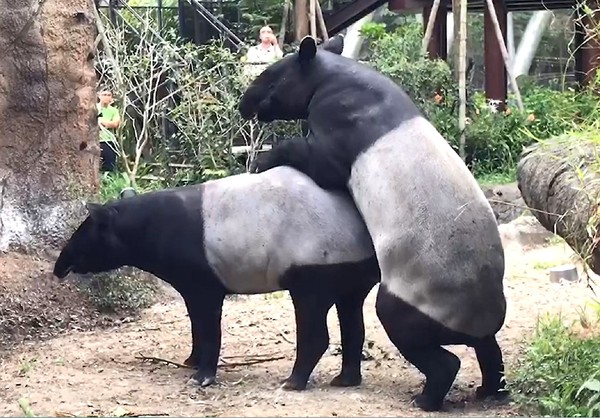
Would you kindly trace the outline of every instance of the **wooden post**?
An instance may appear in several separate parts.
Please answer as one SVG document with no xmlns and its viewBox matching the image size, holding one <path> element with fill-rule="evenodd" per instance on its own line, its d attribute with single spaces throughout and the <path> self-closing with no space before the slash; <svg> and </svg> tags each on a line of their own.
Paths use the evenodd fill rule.
<svg viewBox="0 0 600 418">
<path fill-rule="evenodd" d="M 575 74 L 578 84 L 582 87 L 591 84 L 594 80 L 600 64 L 600 41 L 597 34 L 593 32 L 594 23 L 600 13 L 596 12 L 599 6 L 597 0 L 588 5 L 593 11 L 589 14 L 582 10 L 579 5 L 575 25 L 576 33 L 575 40 L 576 44 L 575 61 Z"/>
<path fill-rule="evenodd" d="M 327 28 L 324 19 L 321 6 L 320 7 L 320 2 L 319 0 L 315 0 L 316 8 L 317 20 L 319 25 L 319 29 L 321 33 L 323 41 L 327 41 L 329 38 L 327 31 Z"/>
<path fill-rule="evenodd" d="M 310 36 L 314 38 L 318 37 L 317 36 L 316 21 L 316 0 L 309 0 L 309 14 L 310 32 Z"/>
<path fill-rule="evenodd" d="M 307 9 L 307 0 L 294 0 L 294 13 L 295 41 L 300 41 L 304 36 L 308 35 L 309 29 Z"/>
<path fill-rule="evenodd" d="M 459 116 L 458 125 L 460 133 L 459 148 L 459 154 L 463 161 L 466 161 L 466 154 L 465 150 L 466 142 L 465 130 L 466 126 L 466 61 L 467 21 L 467 0 L 460 0 L 459 8 L 460 12 L 459 17 L 460 26 L 456 28 L 459 32 L 458 41 L 459 39 L 458 52 L 458 67 L 459 101 Z"/>
<path fill-rule="evenodd" d="M 279 34 L 279 42 L 284 43 L 285 39 L 286 29 L 288 18 L 290 11 L 290 0 L 284 0 L 283 12 L 282 21 Z"/>
<path fill-rule="evenodd" d="M 427 24 L 425 33 L 423 38 L 421 51 L 422 55 L 425 55 L 428 49 L 429 44 L 433 31 L 434 26 L 436 22 L 437 14 L 438 9 L 440 4 L 440 0 L 434 0 L 433 4 L 429 13 L 429 16 L 427 20 Z"/>
<path fill-rule="evenodd" d="M 512 72 L 504 35 L 501 28 L 496 12 L 493 0 L 486 0 L 487 8 L 488 13 L 495 32 L 497 44 L 498 44 L 504 63 L 504 68 L 510 79 L 517 100 L 517 104 L 520 111 L 523 111 L 524 109 L 520 92 L 517 82 Z M 506 12 L 504 7 L 503 11 L 504 31 L 506 33 Z M 504 77 L 504 89 L 505 95 L 504 102 L 506 99 L 506 77 Z M 488 69 L 486 59 L 486 81 L 487 79 L 487 73 Z M 486 48 L 489 46 L 486 42 Z"/>
</svg>

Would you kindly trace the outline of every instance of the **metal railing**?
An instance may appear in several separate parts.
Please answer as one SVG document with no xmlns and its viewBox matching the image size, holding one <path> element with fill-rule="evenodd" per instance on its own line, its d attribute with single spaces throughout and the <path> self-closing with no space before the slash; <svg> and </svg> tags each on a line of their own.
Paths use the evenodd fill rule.
<svg viewBox="0 0 600 418">
<path fill-rule="evenodd" d="M 223 39 L 229 42 L 235 49 L 239 51 L 244 43 L 242 39 L 230 29 L 231 23 L 222 18 L 217 17 L 208 7 L 215 6 L 222 8 L 225 6 L 235 6 L 237 9 L 237 1 L 224 1 L 220 0 L 216 1 L 204 2 L 197 0 L 179 0 L 177 6 L 166 6 L 162 5 L 162 0 L 158 0 L 157 6 L 132 6 L 128 4 L 126 0 L 109 0 L 98 4 L 98 10 L 104 9 L 108 11 L 109 18 L 113 24 L 117 24 L 117 19 L 125 22 L 129 30 L 138 31 L 127 22 L 120 12 L 122 10 L 127 10 L 138 22 L 143 23 L 144 19 L 138 12 L 138 10 L 155 10 L 158 22 L 158 30 L 150 29 L 153 36 L 162 41 L 163 39 L 160 33 L 164 27 L 164 18 L 165 12 L 173 11 L 177 11 L 179 19 L 178 28 L 180 33 L 184 32 L 182 17 L 185 13 L 184 9 L 188 9 L 193 11 L 195 17 L 199 17 Z"/>
</svg>

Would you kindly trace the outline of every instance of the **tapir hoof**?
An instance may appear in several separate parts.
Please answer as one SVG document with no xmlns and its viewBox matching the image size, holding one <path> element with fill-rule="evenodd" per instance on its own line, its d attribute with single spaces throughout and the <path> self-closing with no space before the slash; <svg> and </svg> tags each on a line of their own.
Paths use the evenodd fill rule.
<svg viewBox="0 0 600 418">
<path fill-rule="evenodd" d="M 191 377 L 188 383 L 198 385 L 202 387 L 206 387 L 211 385 L 215 383 L 217 378 L 213 375 L 209 376 L 203 375 L 199 373 L 196 373 L 195 375 Z"/>
<path fill-rule="evenodd" d="M 475 396 L 477 400 L 482 400 L 488 398 L 492 398 L 495 400 L 501 400 L 506 398 L 509 396 L 509 392 L 506 388 L 502 388 L 485 386 L 480 386 L 476 388 Z"/>
<path fill-rule="evenodd" d="M 287 378 L 289 379 L 284 380 L 281 387 L 283 390 L 292 391 L 302 391 L 306 389 L 307 383 L 306 381 L 301 381 L 292 377 Z"/>
<path fill-rule="evenodd" d="M 426 412 L 431 412 L 438 411 L 442 408 L 443 404 L 443 398 L 440 400 L 435 400 L 430 397 L 423 394 L 420 394 L 413 397 L 413 402 L 415 406 L 422 410 Z"/>
<path fill-rule="evenodd" d="M 330 383 L 330 386 L 337 387 L 349 387 L 358 386 L 361 384 L 362 378 L 360 374 L 356 375 L 352 375 L 340 373 L 340 374 L 333 378 Z"/>
</svg>

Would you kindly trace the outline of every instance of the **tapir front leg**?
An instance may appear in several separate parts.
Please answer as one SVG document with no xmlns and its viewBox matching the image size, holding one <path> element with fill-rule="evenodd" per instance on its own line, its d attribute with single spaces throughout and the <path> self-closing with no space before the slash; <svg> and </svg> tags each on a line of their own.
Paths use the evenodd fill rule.
<svg viewBox="0 0 600 418">
<path fill-rule="evenodd" d="M 334 378 L 329 385 L 340 387 L 359 386 L 362 380 L 361 371 L 362 352 L 365 336 L 365 332 L 363 310 L 364 301 L 371 287 L 366 287 L 354 293 L 342 296 L 336 303 L 336 308 L 340 325 L 342 349 L 342 368 L 341 373 Z"/>
<path fill-rule="evenodd" d="M 196 295 L 196 298 L 190 301 L 189 311 L 196 340 L 194 341 L 193 354 L 197 359 L 196 366 L 197 371 L 191 379 L 203 387 L 208 386 L 215 383 L 218 363 L 221 345 L 221 323 L 222 309 L 225 295 L 225 291 L 221 289 L 205 289 L 201 293 Z"/>
<path fill-rule="evenodd" d="M 191 280 L 188 277 L 188 280 L 171 281 L 173 286 L 181 296 L 184 301 L 190 321 L 192 338 L 192 349 L 191 353 L 183 363 L 188 366 L 196 368 L 200 359 L 199 337 L 200 333 L 200 323 L 202 319 L 202 308 L 198 303 L 198 296 L 202 290 L 196 286 L 190 285 Z"/>
<path fill-rule="evenodd" d="M 199 348 L 200 340 L 200 329 L 202 314 L 201 309 L 197 308 L 197 300 L 194 304 L 194 299 L 192 294 L 186 293 L 183 297 L 188 313 L 191 325 L 192 343 L 192 350 L 190 355 L 184 362 L 185 365 L 196 368 L 200 361 L 200 346 Z"/>
<path fill-rule="evenodd" d="M 329 346 L 329 336 L 327 326 L 327 314 L 333 303 L 333 298 L 322 297 L 317 289 L 290 289 L 290 294 L 295 308 L 296 326 L 296 358 L 291 375 L 284 382 L 282 388 L 286 390 L 296 390 L 300 391 L 305 389 L 309 378 L 316 365 Z"/>
</svg>

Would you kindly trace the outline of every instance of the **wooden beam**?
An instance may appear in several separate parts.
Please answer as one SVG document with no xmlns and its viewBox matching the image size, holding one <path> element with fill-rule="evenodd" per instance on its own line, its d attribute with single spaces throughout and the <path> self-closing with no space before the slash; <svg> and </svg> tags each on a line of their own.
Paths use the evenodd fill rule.
<svg viewBox="0 0 600 418">
<path fill-rule="evenodd" d="M 459 118 L 458 123 L 459 131 L 461 132 L 459 146 L 459 154 L 462 160 L 466 163 L 466 153 L 465 149 L 466 145 L 466 135 L 465 131 L 466 125 L 466 69 L 467 55 L 466 51 L 467 47 L 467 0 L 460 0 L 459 15 L 459 26 L 454 29 L 458 31 L 458 39 L 459 43 L 458 48 L 458 72 L 459 78 L 458 82 L 459 88 Z"/>
<path fill-rule="evenodd" d="M 433 59 L 437 59 L 437 58 L 445 60 L 447 57 L 447 39 L 446 35 L 447 31 L 447 9 L 445 0 L 434 0 L 433 5 L 425 7 L 423 10 L 424 21 L 427 22 L 426 30 L 424 35 L 423 44 L 423 53 L 427 52 L 429 58 Z M 433 15 L 435 18 L 431 19 Z"/>
<path fill-rule="evenodd" d="M 494 0 L 486 0 L 489 9 L 488 9 L 498 43 L 504 65 L 505 70 L 509 78 L 516 97 L 518 107 L 521 112 L 524 108 L 518 84 L 512 72 L 512 66 L 506 45 L 506 36 L 503 35 L 493 1 Z M 505 22 L 507 17 L 505 13 Z M 505 33 L 506 31 L 506 23 L 505 25 Z"/>
<path fill-rule="evenodd" d="M 320 2 L 319 0 L 315 0 L 316 6 L 316 17 L 319 29 L 321 33 L 323 41 L 327 41 L 329 38 L 321 6 L 320 7 Z"/>
<path fill-rule="evenodd" d="M 487 100 L 495 100 L 499 101 L 499 110 L 503 110 L 505 106 L 507 98 L 507 72 L 504 64 L 499 42 L 494 27 L 494 22 L 491 16 L 488 3 L 486 1 L 484 11 L 484 57 L 485 79 L 485 92 Z M 503 39 L 506 40 L 507 30 L 507 12 L 503 0 L 492 0 L 495 12 Z"/>
<path fill-rule="evenodd" d="M 316 12 L 316 0 L 309 0 L 309 16 L 310 32 L 310 36 L 314 38 L 315 40 L 317 37 L 317 33 Z"/>
</svg>

